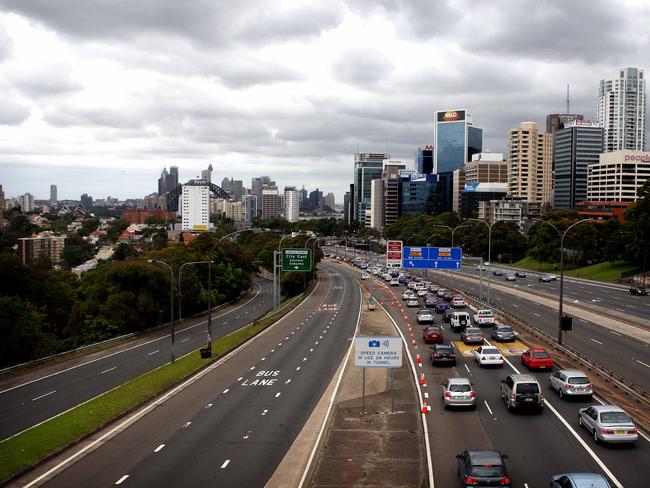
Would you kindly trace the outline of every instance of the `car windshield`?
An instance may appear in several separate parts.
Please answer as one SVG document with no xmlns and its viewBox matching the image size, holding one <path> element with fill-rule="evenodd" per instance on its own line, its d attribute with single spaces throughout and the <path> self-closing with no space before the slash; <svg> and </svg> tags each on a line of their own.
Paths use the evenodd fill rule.
<svg viewBox="0 0 650 488">
<path fill-rule="evenodd" d="M 513 331 L 512 328 L 508 327 L 499 327 L 497 332 L 508 333 Z"/>
<path fill-rule="evenodd" d="M 631 423 L 631 420 L 627 414 L 623 412 L 602 412 L 600 415 L 600 419 L 601 423 L 607 424 L 622 423 Z"/>
<path fill-rule="evenodd" d="M 499 354 L 499 350 L 496 348 L 484 348 L 482 351 L 483 354 Z"/>
<path fill-rule="evenodd" d="M 542 352 L 534 352 L 532 353 L 532 357 L 538 359 L 547 359 L 550 357 L 548 353 L 544 351 Z"/>
<path fill-rule="evenodd" d="M 454 392 L 467 392 L 471 391 L 471 386 L 467 384 L 450 384 L 449 387 L 449 391 Z"/>
<path fill-rule="evenodd" d="M 518 394 L 522 394 L 539 393 L 539 386 L 535 383 L 521 383 L 517 385 L 516 389 Z"/>
<path fill-rule="evenodd" d="M 467 328 L 466 331 L 467 334 L 481 334 L 481 330 L 478 328 Z"/>
<path fill-rule="evenodd" d="M 471 475 L 477 477 L 483 477 L 487 478 L 492 477 L 501 477 L 505 476 L 504 470 L 502 466 L 486 465 L 477 465 L 471 467 Z"/>
<path fill-rule="evenodd" d="M 573 377 L 568 379 L 568 383 L 573 384 L 580 385 L 589 384 L 590 382 L 588 378 L 586 377 Z"/>
</svg>

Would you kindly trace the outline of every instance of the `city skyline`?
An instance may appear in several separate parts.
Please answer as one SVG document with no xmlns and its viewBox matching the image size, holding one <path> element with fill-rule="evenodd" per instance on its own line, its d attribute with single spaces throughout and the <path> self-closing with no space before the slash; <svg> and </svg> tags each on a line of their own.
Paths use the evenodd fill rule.
<svg viewBox="0 0 650 488">
<path fill-rule="evenodd" d="M 225 9 L 190 3 L 160 2 L 158 15 L 150 15 L 144 6 L 119 7 L 83 5 L 73 8 L 62 1 L 53 9 L 31 0 L 0 1 L 0 146 L 0 180 L 7 198 L 28 192 L 40 199 L 48 199 L 50 184 L 57 184 L 59 199 L 78 199 L 83 192 L 96 197 L 139 198 L 155 191 L 161 168 L 178 165 L 181 183 L 195 177 L 211 162 L 214 182 L 228 176 L 248 183 L 252 177 L 268 174 L 282 185 L 333 192 L 340 203 L 351 180 L 354 152 L 385 152 L 411 166 L 418 146 L 433 143 L 434 111 L 465 106 L 484 131 L 484 149 L 504 153 L 507 132 L 526 120 L 543 124 L 547 114 L 564 112 L 566 83 L 571 84 L 571 111 L 594 121 L 599 81 L 618 69 L 633 66 L 644 70 L 649 40 L 621 33 L 643 32 L 650 8 L 641 2 L 572 2 L 561 7 L 535 2 L 477 4 L 432 2 L 383 2 L 381 7 L 361 1 L 284 3 L 258 17 L 251 17 L 245 1 Z M 486 27 L 495 24 L 502 26 L 497 32 Z M 522 19 L 536 18 L 533 27 Z"/>
</svg>

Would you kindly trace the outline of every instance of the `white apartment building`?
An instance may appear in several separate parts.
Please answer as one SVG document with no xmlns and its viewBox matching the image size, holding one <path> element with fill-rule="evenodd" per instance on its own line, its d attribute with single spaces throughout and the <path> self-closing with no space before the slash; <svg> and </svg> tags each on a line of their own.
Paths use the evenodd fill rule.
<svg viewBox="0 0 650 488">
<path fill-rule="evenodd" d="M 279 194 L 277 186 L 262 185 L 261 219 L 268 220 L 279 217 Z"/>
<path fill-rule="evenodd" d="M 594 202 L 614 201 L 621 202 L 633 202 L 638 200 L 637 191 L 650 177 L 650 152 L 620 150 L 601 154 L 598 162 L 588 166 L 587 183 L 587 201 Z"/>
<path fill-rule="evenodd" d="M 520 200 L 508 199 L 484 201 L 479 202 L 478 213 L 478 218 L 491 222 L 498 220 L 511 221 L 517 224 L 521 232 L 526 232 L 532 218 L 539 218 L 541 213 L 541 204 L 537 203 L 531 203 Z"/>
<path fill-rule="evenodd" d="M 509 196 L 531 202 L 544 204 L 551 202 L 553 177 L 552 162 L 552 135 L 541 132 L 539 126 L 536 122 L 522 122 L 518 128 L 509 130 L 507 144 L 508 184 Z"/>
<path fill-rule="evenodd" d="M 284 192 L 285 219 L 290 222 L 294 222 L 298 221 L 299 217 L 299 195 L 297 189 L 292 186 L 290 187 L 285 187 Z"/>
<path fill-rule="evenodd" d="M 207 180 L 198 179 L 200 180 L 191 180 L 182 186 L 181 204 L 178 206 L 181 210 L 182 220 L 182 230 L 208 230 L 210 225 L 209 219 L 210 217 L 210 192 Z"/>
<path fill-rule="evenodd" d="M 646 81 L 644 75 L 644 71 L 633 67 L 628 67 L 617 71 L 607 78 L 600 81 L 597 106 L 597 120 L 599 125 L 604 128 L 604 151 L 629 150 L 641 151 L 645 150 L 646 89 Z"/>
</svg>

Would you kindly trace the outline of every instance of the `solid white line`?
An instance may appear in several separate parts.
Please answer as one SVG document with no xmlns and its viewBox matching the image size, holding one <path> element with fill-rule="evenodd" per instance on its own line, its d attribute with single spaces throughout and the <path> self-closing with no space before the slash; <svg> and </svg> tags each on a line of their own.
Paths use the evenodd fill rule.
<svg viewBox="0 0 650 488">
<path fill-rule="evenodd" d="M 156 453 L 163 449 L 165 446 L 165 444 L 162 444 L 160 445 L 152 452 Z"/>
<path fill-rule="evenodd" d="M 155 351 L 149 353 L 146 355 L 150 356 L 159 352 L 159 350 L 155 350 Z"/>
<path fill-rule="evenodd" d="M 128 474 L 123 476 L 115 483 L 115 485 L 119 485 L 126 480 L 129 476 Z"/>
<path fill-rule="evenodd" d="M 280 397 L 281 393 L 282 392 L 277 392 L 279 393 L 276 393 L 275 397 L 277 398 Z"/>
<path fill-rule="evenodd" d="M 32 399 L 31 401 L 35 401 L 50 395 L 55 393 L 57 391 L 55 390 L 49 392 L 45 394 L 44 394 Z"/>
<path fill-rule="evenodd" d="M 487 402 L 488 401 L 484 401 L 485 404 L 490 414 L 493 415 L 493 413 L 490 407 Z"/>
<path fill-rule="evenodd" d="M 650 368 L 650 365 L 645 363 L 646 362 L 641 361 L 637 359 L 636 362 L 637 362 L 649 368 Z"/>
<path fill-rule="evenodd" d="M 601 345 L 604 345 L 604 343 L 595 339 L 591 338 L 590 339 L 590 340 Z"/>
<path fill-rule="evenodd" d="M 229 458 L 228 460 L 224 460 L 226 461 L 221 465 L 220 469 L 223 469 L 227 467 L 230 462 Z"/>
</svg>

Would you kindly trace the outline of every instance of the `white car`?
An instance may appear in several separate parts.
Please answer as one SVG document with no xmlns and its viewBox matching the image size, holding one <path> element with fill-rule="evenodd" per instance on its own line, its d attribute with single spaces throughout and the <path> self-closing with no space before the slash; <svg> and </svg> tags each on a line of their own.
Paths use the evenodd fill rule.
<svg viewBox="0 0 650 488">
<path fill-rule="evenodd" d="M 405 290 L 403 294 L 402 295 L 402 299 L 404 300 L 408 300 L 412 298 L 415 298 L 415 293 L 410 290 Z"/>
<path fill-rule="evenodd" d="M 417 291 L 417 296 L 419 297 L 423 297 L 427 295 L 428 293 L 428 291 L 426 289 L 422 288 Z"/>
<path fill-rule="evenodd" d="M 474 357 L 477 362 L 479 366 L 495 365 L 499 366 L 503 366 L 504 360 L 498 348 L 491 346 L 482 346 L 477 349 L 473 351 Z"/>
<path fill-rule="evenodd" d="M 478 265 L 476 267 L 477 271 L 487 271 L 487 267 L 486 266 L 482 266 Z"/>
<path fill-rule="evenodd" d="M 413 281 L 409 281 L 411 282 L 408 282 L 407 287 L 408 288 L 412 290 L 413 290 L 417 287 L 416 286 L 417 283 Z"/>
<path fill-rule="evenodd" d="M 368 279 L 369 275 L 367 273 L 363 273 L 361 276 L 361 279 L 364 280 Z"/>
<path fill-rule="evenodd" d="M 473 317 L 475 324 L 479 326 L 491 326 L 497 324 L 492 310 L 486 309 L 479 309 Z"/>
<path fill-rule="evenodd" d="M 399 286 L 399 282 L 397 278 L 393 278 L 390 282 L 390 286 Z"/>
<path fill-rule="evenodd" d="M 464 308 L 466 305 L 466 303 L 462 297 L 454 297 L 452 300 L 452 307 L 455 308 Z"/>
<path fill-rule="evenodd" d="M 466 327 L 471 326 L 471 318 L 468 312 L 454 312 L 451 314 L 450 323 L 451 327 L 454 332 L 460 332 Z"/>
<path fill-rule="evenodd" d="M 392 280 L 392 276 L 389 274 L 387 273 L 383 275 L 383 279 L 388 282 L 390 282 Z"/>
<path fill-rule="evenodd" d="M 411 298 L 410 297 L 407 301 L 407 307 L 419 307 L 420 304 L 418 299 L 415 297 Z"/>
</svg>

